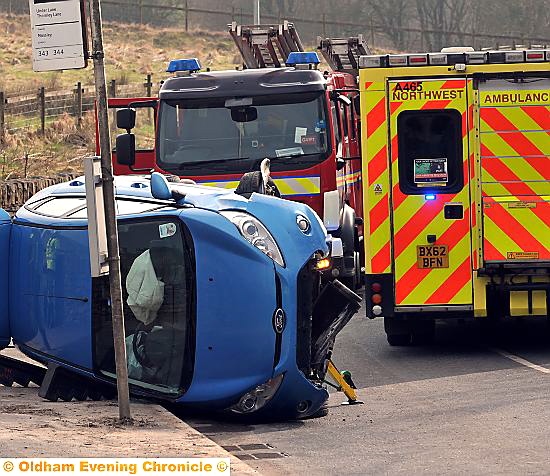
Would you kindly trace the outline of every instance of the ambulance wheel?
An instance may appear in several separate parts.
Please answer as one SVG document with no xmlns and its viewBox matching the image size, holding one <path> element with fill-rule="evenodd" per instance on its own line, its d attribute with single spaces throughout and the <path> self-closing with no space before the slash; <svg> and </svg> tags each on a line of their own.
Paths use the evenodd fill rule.
<svg viewBox="0 0 550 476">
<path fill-rule="evenodd" d="M 411 344 L 411 334 L 408 322 L 402 319 L 398 318 L 384 318 L 384 329 L 386 333 L 387 337 L 388 344 L 391 346 L 406 346 Z"/>
<path fill-rule="evenodd" d="M 435 334 L 435 321 L 431 320 L 425 321 L 420 321 L 416 323 L 412 326 L 411 333 L 411 339 L 413 345 L 428 345 L 434 342 Z"/>
<path fill-rule="evenodd" d="M 390 346 L 407 346 L 411 344 L 411 334 L 387 334 L 387 341 Z"/>
</svg>

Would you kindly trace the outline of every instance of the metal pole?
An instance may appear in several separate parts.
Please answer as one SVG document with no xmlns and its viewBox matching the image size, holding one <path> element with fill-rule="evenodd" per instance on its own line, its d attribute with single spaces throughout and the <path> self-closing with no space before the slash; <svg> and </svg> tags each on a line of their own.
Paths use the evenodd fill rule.
<svg viewBox="0 0 550 476">
<path fill-rule="evenodd" d="M 260 0 L 253 0 L 254 8 L 253 20 L 253 24 L 258 25 L 260 25 Z"/>
<path fill-rule="evenodd" d="M 111 306 L 117 382 L 119 414 L 121 420 L 128 421 L 131 417 L 130 410 L 124 322 L 118 236 L 116 217 L 114 183 L 112 167 L 111 146 L 108 114 L 103 41 L 101 11 L 100 0 L 90 0 L 90 16 L 92 28 L 92 52 L 94 60 L 94 72 L 99 126 L 101 161 L 105 211 L 109 268 Z"/>
</svg>

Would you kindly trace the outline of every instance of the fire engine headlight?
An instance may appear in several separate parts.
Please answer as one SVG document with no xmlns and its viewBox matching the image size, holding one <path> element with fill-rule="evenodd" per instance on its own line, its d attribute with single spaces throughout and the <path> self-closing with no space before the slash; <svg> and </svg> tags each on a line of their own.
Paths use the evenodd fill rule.
<svg viewBox="0 0 550 476">
<path fill-rule="evenodd" d="M 285 266 L 284 260 L 276 241 L 264 225 L 255 217 L 245 212 L 235 211 L 221 211 L 220 213 L 234 224 L 242 235 L 246 240 L 265 254 L 278 264 L 283 267 Z"/>
<path fill-rule="evenodd" d="M 235 405 L 230 408 L 232 412 L 243 414 L 251 413 L 259 410 L 265 406 L 273 397 L 279 388 L 283 380 L 283 373 L 282 375 L 277 376 L 243 395 Z"/>
</svg>

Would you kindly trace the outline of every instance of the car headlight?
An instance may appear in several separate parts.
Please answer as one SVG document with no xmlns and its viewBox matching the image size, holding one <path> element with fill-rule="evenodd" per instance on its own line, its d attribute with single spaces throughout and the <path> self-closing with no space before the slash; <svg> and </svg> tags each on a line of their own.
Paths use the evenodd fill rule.
<svg viewBox="0 0 550 476">
<path fill-rule="evenodd" d="M 284 260 L 276 241 L 264 225 L 255 217 L 245 212 L 235 211 L 221 211 L 220 213 L 234 224 L 245 239 L 261 251 L 272 259 L 278 264 L 283 267 L 285 266 Z"/>
<path fill-rule="evenodd" d="M 280 375 L 269 380 L 265 383 L 256 387 L 256 388 L 245 394 L 240 398 L 238 403 L 234 405 L 230 408 L 233 412 L 242 414 L 251 413 L 259 410 L 267 404 L 273 397 L 279 388 L 283 380 L 283 374 Z"/>
</svg>

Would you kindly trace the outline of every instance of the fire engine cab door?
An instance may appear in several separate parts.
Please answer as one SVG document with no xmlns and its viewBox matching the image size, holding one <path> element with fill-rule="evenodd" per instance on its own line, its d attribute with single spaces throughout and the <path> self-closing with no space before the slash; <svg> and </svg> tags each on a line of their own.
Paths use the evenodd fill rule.
<svg viewBox="0 0 550 476">
<path fill-rule="evenodd" d="M 406 306 L 451 305 L 471 306 L 472 302 L 471 222 L 469 180 L 469 156 L 468 133 L 471 126 L 468 111 L 468 92 L 470 81 L 455 78 L 431 80 L 405 80 L 393 81 L 388 84 L 392 169 L 392 185 L 391 202 L 393 270 L 395 281 L 395 308 Z"/>
</svg>

